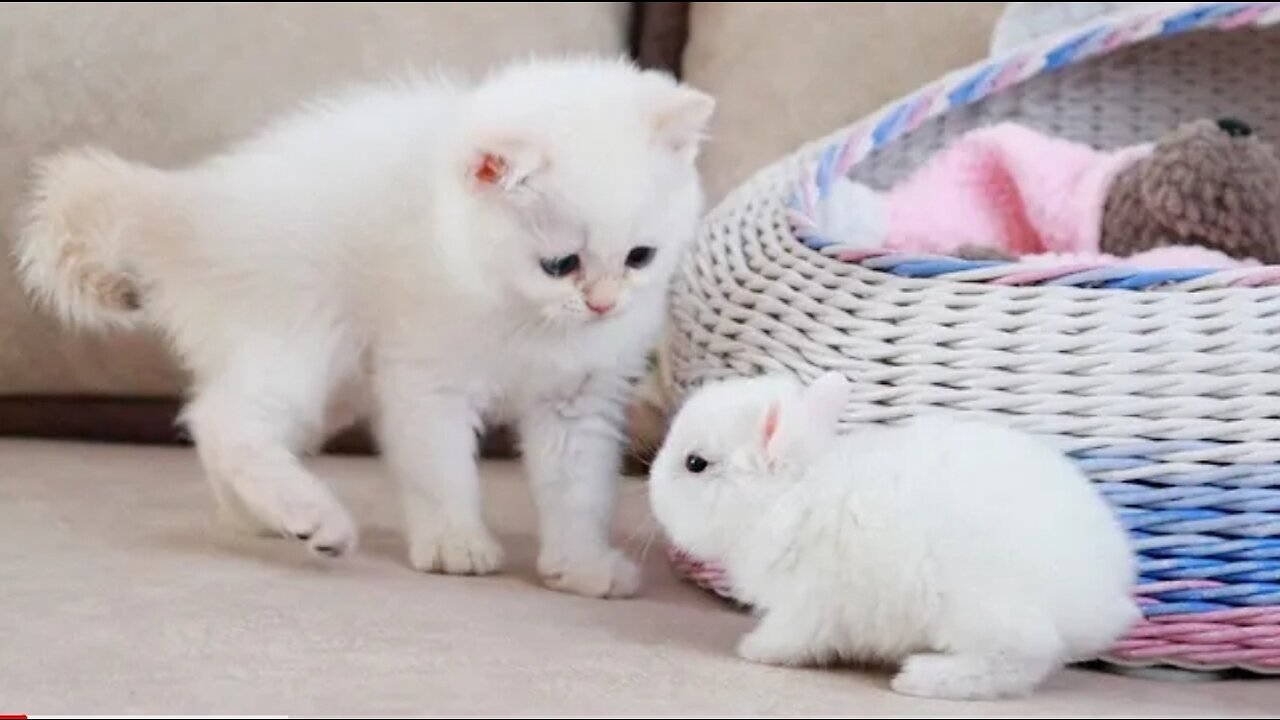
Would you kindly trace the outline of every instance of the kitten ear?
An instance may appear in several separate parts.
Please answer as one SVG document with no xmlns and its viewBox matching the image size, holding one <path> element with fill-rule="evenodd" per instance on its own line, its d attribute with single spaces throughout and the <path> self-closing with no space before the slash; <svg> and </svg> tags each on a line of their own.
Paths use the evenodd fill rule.
<svg viewBox="0 0 1280 720">
<path fill-rule="evenodd" d="M 483 189 L 494 189 L 508 192 L 517 188 L 548 165 L 547 155 L 531 142 L 514 138 L 496 137 L 475 143 L 468 162 L 467 176 L 473 187 Z"/>
<path fill-rule="evenodd" d="M 716 104 L 710 95 L 686 86 L 679 86 L 674 88 L 666 88 L 657 102 L 653 114 L 653 125 L 656 139 L 662 146 L 691 161 L 695 158 L 703 140 Z"/>
<path fill-rule="evenodd" d="M 827 372 L 796 395 L 775 403 L 766 411 L 762 433 L 766 458 L 771 465 L 780 462 L 804 463 L 815 459 L 837 435 L 839 419 L 850 397 L 851 387 L 845 378 L 837 372 Z"/>
</svg>

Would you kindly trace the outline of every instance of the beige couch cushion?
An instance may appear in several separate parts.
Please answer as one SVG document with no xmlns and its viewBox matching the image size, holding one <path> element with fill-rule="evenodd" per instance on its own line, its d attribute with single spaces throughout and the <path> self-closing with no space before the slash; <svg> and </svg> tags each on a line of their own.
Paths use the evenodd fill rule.
<svg viewBox="0 0 1280 720">
<path fill-rule="evenodd" d="M 538 51 L 626 51 L 629 3 L 102 3 L 9 3 L 0 26 L 0 214 L 5 252 L 12 241 L 13 217 L 32 158 L 67 144 L 93 142 L 140 160 L 163 164 L 190 160 L 254 128 L 269 117 L 329 85 L 440 64 L 475 72 L 500 58 Z M 0 271 L 0 394 L 173 395 L 179 388 L 181 377 L 157 340 L 138 336 L 106 338 L 76 337 L 29 310 L 7 263 Z"/>
<path fill-rule="evenodd" d="M 991 30 L 1004 3 L 693 3 L 690 36 L 684 58 L 684 78 L 719 97 L 716 123 L 704 160 L 708 191 L 715 200 L 751 173 L 801 144 L 847 124 L 954 68 L 976 61 L 986 54 Z"/>
</svg>

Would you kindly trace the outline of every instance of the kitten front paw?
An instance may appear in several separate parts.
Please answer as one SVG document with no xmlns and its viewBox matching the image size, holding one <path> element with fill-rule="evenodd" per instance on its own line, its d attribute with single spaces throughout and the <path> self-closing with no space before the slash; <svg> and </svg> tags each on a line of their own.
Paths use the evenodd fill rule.
<svg viewBox="0 0 1280 720">
<path fill-rule="evenodd" d="M 485 575 L 497 572 L 503 563 L 503 549 L 486 529 L 461 530 L 450 528 L 415 533 L 410 546 L 410 560 L 413 567 L 424 572 L 457 575 Z"/>
<path fill-rule="evenodd" d="M 355 523 L 343 505 L 325 489 L 316 484 L 300 485 L 294 486 L 283 485 L 270 497 L 270 503 L 260 510 L 265 514 L 269 511 L 273 527 L 277 528 L 281 535 L 303 541 L 313 553 L 327 557 L 339 557 L 354 551 L 358 535 Z"/>
<path fill-rule="evenodd" d="M 640 588 L 640 572 L 637 566 L 621 552 L 612 548 L 607 548 L 600 552 L 592 554 L 576 553 L 571 555 L 557 552 L 544 552 L 538 560 L 538 571 L 546 585 L 555 590 L 589 597 L 606 598 L 619 598 L 634 596 Z"/>
</svg>

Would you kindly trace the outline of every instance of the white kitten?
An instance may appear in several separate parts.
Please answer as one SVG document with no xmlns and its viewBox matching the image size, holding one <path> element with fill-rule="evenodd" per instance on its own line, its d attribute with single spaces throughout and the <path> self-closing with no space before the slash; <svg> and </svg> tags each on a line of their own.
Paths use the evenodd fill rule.
<svg viewBox="0 0 1280 720">
<path fill-rule="evenodd" d="M 470 89 L 438 81 L 362 88 L 287 117 L 244 144 L 185 169 L 164 171 L 89 150 L 65 154 L 44 163 L 17 252 L 26 283 L 66 319 L 93 326 L 149 322 L 168 334 L 195 378 L 186 416 L 219 503 L 273 532 L 301 538 L 319 553 L 338 555 L 355 547 L 354 522 L 325 484 L 302 466 L 298 454 L 372 407 L 386 461 L 403 488 L 412 564 L 428 572 L 487 573 L 499 568 L 502 552 L 483 522 L 475 456 L 477 427 L 491 418 L 518 422 L 542 528 L 539 571 L 552 587 L 595 596 L 630 595 L 638 586 L 637 568 L 609 544 L 625 401 L 660 328 L 667 282 L 695 227 L 703 202 L 694 160 L 714 104 L 710 98 L 663 75 L 611 60 L 563 59 L 511 65 Z"/>
<path fill-rule="evenodd" d="M 839 437 L 835 431 L 850 390 L 841 375 L 827 374 L 806 389 L 784 377 L 730 380 L 698 390 L 679 412 L 653 466 L 650 492 L 654 513 L 674 543 L 697 557 L 721 562 L 740 598 L 764 614 L 759 626 L 738 645 L 741 656 L 763 663 L 797 665 L 843 661 L 903 663 L 891 687 L 904 694 L 960 699 L 994 698 L 1028 693 L 1063 663 L 1095 658 L 1140 618 L 1131 594 L 1136 568 L 1123 530 L 1107 504 L 1067 458 L 1034 438 L 1003 427 L 943 418 L 921 419 L 900 427 L 870 429 Z"/>
</svg>

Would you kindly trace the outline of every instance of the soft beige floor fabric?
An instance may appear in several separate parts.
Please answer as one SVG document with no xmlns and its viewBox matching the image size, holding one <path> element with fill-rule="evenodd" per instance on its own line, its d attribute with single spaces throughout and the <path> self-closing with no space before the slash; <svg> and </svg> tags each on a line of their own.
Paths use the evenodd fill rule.
<svg viewBox="0 0 1280 720">
<path fill-rule="evenodd" d="M 487 579 L 428 578 L 404 565 L 390 492 L 373 460 L 335 458 L 318 461 L 365 526 L 361 554 L 333 564 L 310 559 L 291 542 L 230 538 L 217 530 L 192 451 L 0 441 L 0 713 L 166 713 L 466 715 L 757 716 L 843 715 L 986 716 L 1260 716 L 1280 712 L 1280 680 L 1169 684 L 1083 671 L 1062 673 L 1032 700 L 992 705 L 925 702 L 892 695 L 883 677 L 848 671 L 782 670 L 758 667 L 734 659 L 731 647 L 750 621 L 671 578 L 656 544 L 647 555 L 644 597 L 629 601 L 584 600 L 542 590 L 532 580 L 534 546 L 528 496 L 512 465 L 487 466 L 493 523 L 509 546 L 511 574 Z M 645 524 L 643 484 L 631 482 L 624 507 L 624 537 Z M 638 553 L 645 534 L 632 541 Z"/>
</svg>

